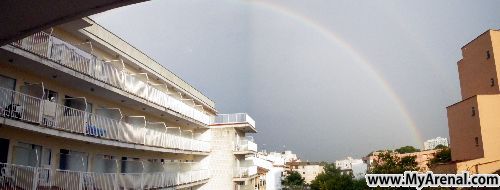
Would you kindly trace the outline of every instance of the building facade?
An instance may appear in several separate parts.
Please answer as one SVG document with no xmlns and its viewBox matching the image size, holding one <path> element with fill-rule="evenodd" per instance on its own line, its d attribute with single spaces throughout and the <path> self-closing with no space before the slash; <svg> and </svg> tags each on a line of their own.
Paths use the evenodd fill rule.
<svg viewBox="0 0 500 190">
<path fill-rule="evenodd" d="M 307 184 L 310 184 L 316 177 L 318 175 L 324 171 L 323 166 L 318 162 L 289 162 L 285 165 L 287 165 L 287 172 L 297 171 L 304 179 Z"/>
<path fill-rule="evenodd" d="M 424 142 L 424 150 L 431 150 L 435 148 L 436 146 L 441 145 L 448 147 L 448 140 L 447 138 L 437 137 L 433 139 L 430 139 Z"/>
<path fill-rule="evenodd" d="M 440 166 L 443 172 L 453 172 L 468 171 L 474 173 L 492 173 L 500 169 L 500 144 L 498 139 L 500 139 L 500 131 L 498 127 L 500 123 L 498 115 L 500 114 L 500 89 L 498 82 L 500 77 L 499 60 L 498 55 L 500 55 L 500 30 L 488 30 L 461 48 L 463 58 L 457 63 L 458 67 L 462 100 L 448 107 L 447 111 L 452 163 L 446 165 Z"/>
<path fill-rule="evenodd" d="M 245 155 L 258 151 L 256 144 L 250 140 L 246 140 L 245 133 L 255 132 L 255 122 L 246 114 L 217 114 L 214 102 L 140 51 L 90 19 L 84 18 L 49 29 L 1 47 L 0 56 L 0 189 L 207 189 L 212 184 L 220 185 L 215 189 L 236 189 L 246 185 L 254 187 L 253 179 L 254 167 L 245 162 Z M 240 178 L 244 178 L 244 184 L 239 183 Z"/>
<path fill-rule="evenodd" d="M 212 176 L 207 185 L 202 188 L 207 190 L 218 189 L 233 189 L 237 190 L 258 189 L 261 185 L 259 182 L 259 168 L 254 163 L 253 159 L 257 152 L 257 144 L 253 142 L 253 138 L 245 135 L 248 133 L 256 133 L 255 125 L 255 121 L 246 114 L 224 114 L 216 116 L 214 122 L 210 125 L 213 139 L 212 142 L 212 150 L 210 154 L 210 168 Z"/>
<path fill-rule="evenodd" d="M 343 172 L 352 175 L 354 179 L 355 178 L 360 179 L 358 178 L 363 178 L 367 171 L 367 164 L 361 159 L 354 159 L 351 157 L 347 157 L 347 158 L 343 160 L 339 160 L 335 161 L 335 166 Z"/>
</svg>

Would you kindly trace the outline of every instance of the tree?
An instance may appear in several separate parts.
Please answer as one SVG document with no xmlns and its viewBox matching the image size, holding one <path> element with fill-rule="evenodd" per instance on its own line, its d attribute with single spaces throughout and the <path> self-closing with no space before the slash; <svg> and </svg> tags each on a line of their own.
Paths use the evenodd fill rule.
<svg viewBox="0 0 500 190">
<path fill-rule="evenodd" d="M 438 145 L 433 149 L 448 149 L 448 147 L 444 145 L 440 144 Z"/>
<path fill-rule="evenodd" d="M 397 152 L 401 154 L 409 153 L 418 152 L 421 150 L 414 148 L 416 147 L 410 146 L 403 146 L 405 147 L 401 147 L 395 150 Z"/>
<path fill-rule="evenodd" d="M 286 188 L 293 189 L 302 189 L 305 184 L 305 180 L 301 175 L 301 174 L 296 171 L 292 171 L 290 172 L 289 172 L 285 179 L 282 182 L 282 183 Z"/>
<path fill-rule="evenodd" d="M 431 165 L 441 163 L 446 163 L 451 162 L 451 149 L 447 147 L 441 149 L 436 153 L 435 157 L 430 160 L 429 164 Z"/>
<path fill-rule="evenodd" d="M 344 189 L 348 190 L 369 189 L 364 179 L 358 179 L 360 180 L 353 179 L 351 175 L 343 174 L 340 170 L 335 167 L 335 164 L 326 164 L 323 169 L 325 170 L 320 174 L 311 182 L 310 186 L 312 190 L 329 190 Z"/>
<path fill-rule="evenodd" d="M 387 152 L 386 153 L 382 153 L 378 155 L 378 159 L 374 161 L 373 166 L 371 167 L 369 172 L 375 174 L 401 174 L 405 172 L 406 171 L 419 171 L 420 169 L 417 162 L 416 161 L 416 156 L 408 156 L 401 158 L 394 154 Z"/>
</svg>

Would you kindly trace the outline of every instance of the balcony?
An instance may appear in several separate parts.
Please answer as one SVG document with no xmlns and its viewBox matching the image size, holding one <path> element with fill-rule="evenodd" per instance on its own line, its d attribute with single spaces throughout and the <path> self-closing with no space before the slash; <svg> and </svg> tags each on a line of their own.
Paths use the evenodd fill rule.
<svg viewBox="0 0 500 190">
<path fill-rule="evenodd" d="M 124 70 L 123 61 L 120 66 L 116 66 L 109 61 L 105 61 L 92 54 L 85 51 L 60 39 L 59 39 L 44 32 L 40 32 L 21 40 L 12 43 L 12 45 L 32 53 L 50 60 L 55 63 L 96 80 L 124 91 L 161 107 L 168 109 L 206 125 L 210 123 L 210 116 L 169 95 L 169 93 L 151 82 L 145 77 L 141 77 L 137 74 L 129 73 Z"/>
<path fill-rule="evenodd" d="M 250 140 L 241 140 L 235 144 L 234 151 L 235 154 L 248 154 L 257 153 L 257 144 Z"/>
<path fill-rule="evenodd" d="M 234 177 L 233 181 L 245 181 L 248 179 L 255 177 L 257 174 L 257 166 L 249 166 L 245 167 L 236 167 L 234 173 Z"/>
<path fill-rule="evenodd" d="M 46 168 L 24 166 L 0 163 L 0 189 L 76 189 L 80 190 L 87 189 L 149 189 L 178 188 L 185 188 L 203 183 L 210 178 L 210 174 L 208 170 L 196 170 L 180 172 L 165 172 L 143 173 L 104 173 L 84 172 L 61 170 L 53 170 Z"/>
<path fill-rule="evenodd" d="M 210 126 L 219 126 L 230 125 L 235 127 L 236 128 L 240 128 L 244 130 L 246 132 L 253 132 L 253 133 L 257 132 L 255 128 L 255 122 L 248 114 L 244 113 L 237 113 L 233 114 L 219 114 L 216 116 L 211 118 Z"/>
<path fill-rule="evenodd" d="M 160 131 L 146 125 L 141 126 L 110 118 L 100 115 L 83 111 L 38 98 L 0 87 L 0 117 L 16 120 L 53 130 L 68 132 L 69 133 L 92 138 L 94 142 L 99 142 L 103 140 L 107 140 L 140 145 L 170 149 L 191 151 L 204 152 L 210 152 L 210 143 L 176 135 L 170 134 L 165 131 Z"/>
</svg>

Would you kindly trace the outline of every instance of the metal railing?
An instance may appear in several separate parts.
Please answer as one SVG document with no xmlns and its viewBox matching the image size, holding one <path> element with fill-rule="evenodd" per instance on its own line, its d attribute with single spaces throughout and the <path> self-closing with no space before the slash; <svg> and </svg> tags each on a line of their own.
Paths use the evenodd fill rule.
<svg viewBox="0 0 500 190">
<path fill-rule="evenodd" d="M 205 124 L 209 124 L 210 120 L 210 116 L 168 95 L 168 93 L 156 88 L 133 74 L 127 73 L 121 68 L 116 67 L 112 63 L 99 59 L 98 57 L 64 41 L 44 32 L 40 32 L 33 35 L 12 43 L 13 45 L 38 55 L 49 59 L 59 64 L 78 72 L 110 85 L 128 92 L 136 96 L 184 115 Z"/>
<path fill-rule="evenodd" d="M 201 181 L 211 178 L 208 170 L 195 170 L 179 172 L 166 172 L 144 173 L 104 173 L 84 172 L 61 170 L 53 170 L 45 168 L 24 166 L 10 164 L 0 163 L 0 189 L 24 189 L 28 190 L 45 189 L 83 190 L 92 189 L 112 190 L 125 189 L 129 190 L 142 189 L 150 189 L 169 188 Z"/>
<path fill-rule="evenodd" d="M 248 114 L 244 113 L 236 113 L 232 114 L 219 114 L 216 116 L 211 118 L 211 124 L 230 124 L 243 123 L 247 123 L 251 125 L 251 126 L 255 128 L 255 122 Z"/>
<path fill-rule="evenodd" d="M 258 146 L 255 142 L 248 140 L 241 140 L 235 144 L 234 151 L 252 151 L 257 152 Z"/>
<path fill-rule="evenodd" d="M 79 134 L 96 138 L 114 140 L 122 142 L 151 146 L 165 148 L 206 152 L 210 152 L 210 146 L 209 142 L 202 141 L 181 136 L 174 135 L 148 128 L 145 126 L 138 126 L 125 122 L 90 113 L 44 100 L 21 93 L 0 87 L 0 116 L 3 117 L 22 121 L 30 123 L 35 123 L 48 128 Z"/>
</svg>

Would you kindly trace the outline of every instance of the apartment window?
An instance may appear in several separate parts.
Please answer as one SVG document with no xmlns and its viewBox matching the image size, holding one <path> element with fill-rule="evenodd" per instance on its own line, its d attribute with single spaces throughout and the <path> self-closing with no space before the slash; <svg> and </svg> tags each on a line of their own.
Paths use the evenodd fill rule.
<svg viewBox="0 0 500 190">
<path fill-rule="evenodd" d="M 60 160 L 59 169 L 63 170 L 78 171 L 87 171 L 88 163 L 88 157 L 87 153 L 75 151 L 73 151 L 65 149 L 61 149 L 60 152 Z"/>
<path fill-rule="evenodd" d="M 52 102 L 56 102 L 58 97 L 58 93 L 54 91 L 48 89 L 44 89 L 44 95 L 43 99 L 46 100 L 48 100 Z"/>
<path fill-rule="evenodd" d="M 2 92 L 3 96 L 0 100 L 0 115 L 6 116 L 9 117 L 20 118 L 21 116 L 21 112 L 17 111 L 19 107 L 19 105 L 18 105 L 13 102 L 14 98 L 13 94 L 5 92 L 5 90 L 3 90 L 3 88 L 11 90 L 15 90 L 16 83 L 16 79 L 0 75 L 0 88 Z"/>
<path fill-rule="evenodd" d="M 123 157 L 122 156 L 121 163 L 121 167 L 120 169 L 121 173 L 139 173 L 143 172 L 142 169 L 142 164 L 139 158 Z"/>
<path fill-rule="evenodd" d="M 493 87 L 495 86 L 495 81 L 492 77 L 490 80 L 491 82 L 490 86 Z"/>
<path fill-rule="evenodd" d="M 475 107 L 472 107 L 472 116 L 475 116 L 476 114 Z"/>
<path fill-rule="evenodd" d="M 478 137 L 475 137 L 475 144 L 477 148 L 479 145 L 479 141 Z"/>
<path fill-rule="evenodd" d="M 9 150 L 10 140 L 8 139 L 0 138 L 0 163 L 7 163 L 8 156 Z"/>
<path fill-rule="evenodd" d="M 12 78 L 1 75 L 0 76 L 0 87 L 12 90 L 16 89 L 15 88 L 16 80 Z"/>
<path fill-rule="evenodd" d="M 488 51 L 490 50 L 486 51 L 486 59 L 490 59 L 491 55 L 490 56 L 490 51 Z"/>
<path fill-rule="evenodd" d="M 14 164 L 34 167 L 45 166 L 50 165 L 51 156 L 51 152 L 50 149 L 44 148 L 42 146 L 33 144 L 18 142 L 14 147 L 13 156 L 14 154 L 13 162 Z"/>
<path fill-rule="evenodd" d="M 93 170 L 94 172 L 103 173 L 115 173 L 117 170 L 117 161 L 114 156 L 108 155 L 96 155 L 95 157 L 94 155 Z"/>
</svg>

